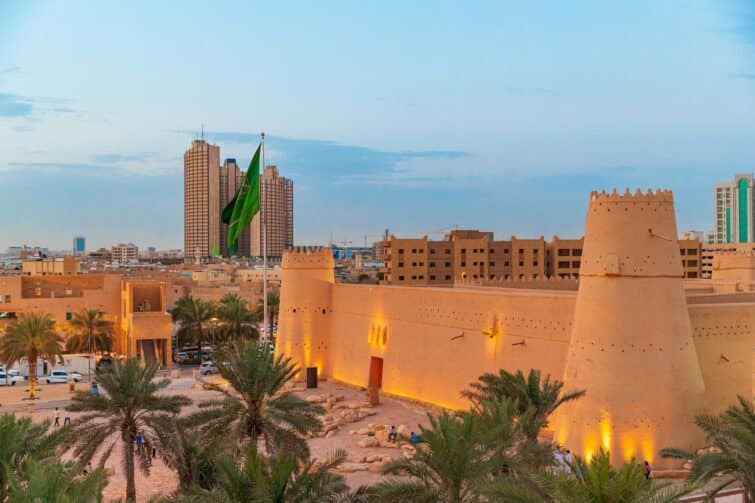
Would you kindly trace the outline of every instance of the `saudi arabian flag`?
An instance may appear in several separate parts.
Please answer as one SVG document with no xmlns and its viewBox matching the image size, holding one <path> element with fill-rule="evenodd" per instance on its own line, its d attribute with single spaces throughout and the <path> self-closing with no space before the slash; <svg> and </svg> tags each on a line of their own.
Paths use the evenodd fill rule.
<svg viewBox="0 0 755 503">
<path fill-rule="evenodd" d="M 261 143 L 251 160 L 241 185 L 234 197 L 222 211 L 221 218 L 222 223 L 229 225 L 227 240 L 229 250 L 236 251 L 238 238 L 243 230 L 248 227 L 253 217 L 260 209 L 260 159 Z"/>
</svg>

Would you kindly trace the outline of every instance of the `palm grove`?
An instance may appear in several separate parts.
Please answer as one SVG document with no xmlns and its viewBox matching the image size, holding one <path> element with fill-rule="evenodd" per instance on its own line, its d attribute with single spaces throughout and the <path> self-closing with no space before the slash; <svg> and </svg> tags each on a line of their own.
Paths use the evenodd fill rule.
<svg viewBox="0 0 755 503">
<path fill-rule="evenodd" d="M 323 501 L 430 502 L 625 502 L 672 501 L 715 478 L 709 490 L 714 492 L 737 482 L 755 497 L 755 413 L 750 400 L 743 399 L 718 416 L 701 415 L 697 420 L 713 448 L 699 455 L 677 451 L 671 446 L 661 454 L 690 459 L 692 466 L 687 483 L 677 485 L 645 478 L 643 468 L 633 461 L 615 469 L 603 451 L 588 461 L 575 456 L 568 469 L 556 469 L 555 445 L 542 437 L 552 413 L 565 402 L 581 399 L 584 390 L 563 390 L 563 384 L 536 371 L 482 375 L 464 394 L 471 402 L 470 410 L 429 415 L 427 427 L 420 427 L 421 441 L 414 456 L 383 464 L 384 481 L 370 487 L 348 488 L 337 468 L 345 459 L 345 452 L 336 451 L 326 460 L 312 460 L 305 438 L 321 429 L 323 409 L 296 396 L 286 386 L 299 372 L 291 360 L 259 346 L 244 316 L 234 315 L 235 323 L 223 322 L 225 333 L 219 336 L 211 316 L 200 306 L 191 306 L 193 334 L 217 342 L 218 370 L 229 386 L 206 385 L 215 398 L 194 404 L 185 396 L 166 392 L 169 380 L 156 378 L 157 367 L 130 359 L 96 371 L 102 394 L 76 393 L 67 409 L 77 413 L 72 425 L 53 430 L 48 422 L 36 423 L 7 414 L 0 417 L 0 502 L 43 501 L 47 502 L 100 501 L 108 479 L 104 466 L 114 452 L 120 451 L 126 484 L 125 501 L 137 500 L 136 470 L 149 474 L 152 462 L 149 449 L 134 446 L 137 434 L 155 441 L 159 458 L 177 474 L 178 489 L 157 502 L 319 502 Z M 17 361 L 23 349 L 55 358 L 62 350 L 62 341 L 42 315 L 27 315 L 8 328 L 0 346 L 2 361 Z"/>
</svg>

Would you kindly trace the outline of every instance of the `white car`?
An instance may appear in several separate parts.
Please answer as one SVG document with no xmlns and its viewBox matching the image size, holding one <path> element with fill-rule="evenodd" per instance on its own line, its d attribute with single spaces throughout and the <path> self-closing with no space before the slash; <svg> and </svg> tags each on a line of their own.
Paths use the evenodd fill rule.
<svg viewBox="0 0 755 503">
<path fill-rule="evenodd" d="M 218 372 L 217 368 L 212 361 L 206 361 L 202 363 L 200 367 L 200 371 L 201 375 L 207 375 L 214 374 Z"/>
<path fill-rule="evenodd" d="M 24 379 L 21 375 L 13 375 L 14 370 L 10 373 L 6 373 L 5 371 L 0 371 L 0 386 L 15 386 L 19 382 L 23 383 Z"/>
<path fill-rule="evenodd" d="M 46 380 L 47 384 L 63 384 L 68 383 L 70 379 L 75 382 L 81 382 L 81 374 L 74 372 L 69 374 L 66 370 L 54 370 L 47 376 Z"/>
</svg>

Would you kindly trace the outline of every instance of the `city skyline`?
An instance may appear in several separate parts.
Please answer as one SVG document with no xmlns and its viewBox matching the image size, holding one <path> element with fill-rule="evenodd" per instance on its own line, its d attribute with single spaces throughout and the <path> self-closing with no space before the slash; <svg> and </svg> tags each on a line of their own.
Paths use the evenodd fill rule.
<svg viewBox="0 0 755 503">
<path fill-rule="evenodd" d="M 662 187 L 674 190 L 680 229 L 713 230 L 712 189 L 716 182 L 755 170 L 751 140 L 755 131 L 750 116 L 755 104 L 753 7 L 745 1 L 593 4 L 586 2 L 570 8 L 543 3 L 517 7 L 486 4 L 464 9 L 448 5 L 415 4 L 395 17 L 390 6 L 341 5 L 327 13 L 305 5 L 282 9 L 267 5 L 224 4 L 197 17 L 201 3 L 86 7 L 53 2 L 32 5 L 10 1 L 0 5 L 0 198 L 3 202 L 1 248 L 25 243 L 67 250 L 74 235 L 86 235 L 89 250 L 125 241 L 166 249 L 182 247 L 182 153 L 204 124 L 206 140 L 219 144 L 221 158 L 234 157 L 244 169 L 263 129 L 268 133 L 268 162 L 296 183 L 296 244 L 327 243 L 332 232 L 335 241 L 373 242 L 386 227 L 401 237 L 456 226 L 491 230 L 500 236 L 580 236 L 584 230 L 585 193 L 594 188 Z M 199 42 L 188 34 L 207 31 L 199 25 L 218 28 Z M 229 19 L 260 20 L 251 31 L 247 22 L 229 26 Z"/>
</svg>

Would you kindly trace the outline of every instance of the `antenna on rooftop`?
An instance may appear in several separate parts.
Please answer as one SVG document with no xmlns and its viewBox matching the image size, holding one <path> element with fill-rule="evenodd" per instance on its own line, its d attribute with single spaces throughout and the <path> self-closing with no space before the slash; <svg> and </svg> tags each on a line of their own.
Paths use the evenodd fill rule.
<svg viewBox="0 0 755 503">
<path fill-rule="evenodd" d="M 204 124 L 201 124 L 201 132 L 200 139 L 204 140 Z"/>
</svg>

